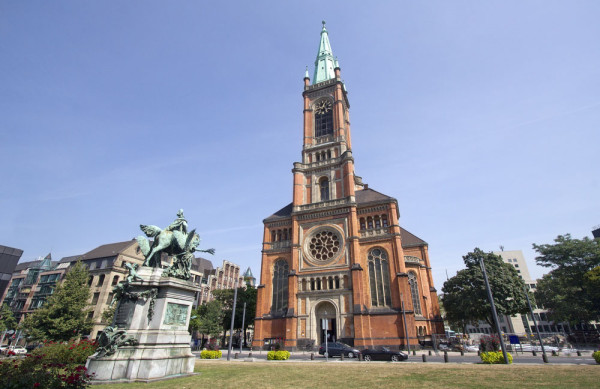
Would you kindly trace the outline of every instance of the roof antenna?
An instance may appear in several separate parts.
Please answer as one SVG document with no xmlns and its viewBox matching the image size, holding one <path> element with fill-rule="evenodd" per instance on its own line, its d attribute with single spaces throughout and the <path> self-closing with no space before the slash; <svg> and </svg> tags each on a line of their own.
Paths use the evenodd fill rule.
<svg viewBox="0 0 600 389">
<path fill-rule="evenodd" d="M 504 251 L 504 247 L 505 246 L 501 245 L 499 247 L 501 251 Z"/>
</svg>

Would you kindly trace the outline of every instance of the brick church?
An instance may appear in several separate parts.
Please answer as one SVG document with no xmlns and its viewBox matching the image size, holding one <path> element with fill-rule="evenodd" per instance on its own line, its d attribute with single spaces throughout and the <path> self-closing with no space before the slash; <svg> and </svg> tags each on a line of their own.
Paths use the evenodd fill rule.
<svg viewBox="0 0 600 389">
<path fill-rule="evenodd" d="M 400 226 L 397 200 L 368 187 L 355 173 L 352 153 L 348 98 L 345 86 L 341 80 L 339 64 L 333 55 L 324 22 L 312 81 L 307 70 L 304 80 L 303 133 L 302 160 L 293 165 L 293 201 L 264 220 L 262 261 L 253 346 L 260 347 L 274 343 L 283 343 L 287 349 L 297 349 L 313 343 L 319 345 L 327 339 L 340 341 L 359 347 L 386 345 L 394 348 L 403 347 L 409 338 L 411 346 L 433 334 L 440 334 L 444 331 L 433 281 L 427 243 Z"/>
</svg>

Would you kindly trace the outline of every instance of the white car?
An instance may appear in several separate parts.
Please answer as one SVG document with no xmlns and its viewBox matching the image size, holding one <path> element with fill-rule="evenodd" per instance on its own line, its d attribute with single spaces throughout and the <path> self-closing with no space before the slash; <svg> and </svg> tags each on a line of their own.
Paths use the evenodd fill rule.
<svg viewBox="0 0 600 389">
<path fill-rule="evenodd" d="M 21 347 L 10 347 L 5 350 L 2 352 L 6 355 L 12 355 L 13 353 L 17 355 L 22 355 L 27 354 L 27 350 L 25 348 Z"/>
<path fill-rule="evenodd" d="M 465 345 L 464 348 L 465 351 L 468 352 L 477 352 L 479 351 L 479 347 L 474 345 Z"/>
</svg>

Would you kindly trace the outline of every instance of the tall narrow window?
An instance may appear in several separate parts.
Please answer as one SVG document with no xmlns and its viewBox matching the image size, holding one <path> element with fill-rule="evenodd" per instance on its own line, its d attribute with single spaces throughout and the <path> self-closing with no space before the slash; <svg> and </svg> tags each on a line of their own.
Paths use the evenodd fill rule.
<svg viewBox="0 0 600 389">
<path fill-rule="evenodd" d="M 369 251 L 368 256 L 369 275 L 371 296 L 371 302 L 372 306 L 380 307 L 381 306 L 388 306 L 391 304 L 389 266 L 387 255 L 382 249 L 376 248 Z"/>
<path fill-rule="evenodd" d="M 315 137 L 320 137 L 328 135 L 333 134 L 333 119 L 332 102 L 327 100 L 321 100 L 315 104 Z"/>
<path fill-rule="evenodd" d="M 414 311 L 416 315 L 422 315 L 418 285 L 416 273 L 411 270 L 408 274 L 408 280 L 412 298 L 413 306 Z"/>
<path fill-rule="evenodd" d="M 281 259 L 276 261 L 273 272 L 273 294 L 272 311 L 275 313 L 284 313 L 287 308 L 288 296 L 288 283 L 289 265 L 285 260 Z"/>
<path fill-rule="evenodd" d="M 320 197 L 321 201 L 325 201 L 329 200 L 329 180 L 326 178 L 322 178 L 320 182 Z"/>
</svg>

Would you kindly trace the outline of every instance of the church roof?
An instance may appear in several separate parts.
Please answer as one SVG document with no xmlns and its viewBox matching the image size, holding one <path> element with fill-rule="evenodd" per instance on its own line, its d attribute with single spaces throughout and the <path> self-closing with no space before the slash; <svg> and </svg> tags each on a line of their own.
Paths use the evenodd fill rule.
<svg viewBox="0 0 600 389">
<path fill-rule="evenodd" d="M 323 26 L 321 32 L 321 37 L 317 56 L 315 62 L 315 68 L 312 83 L 315 84 L 335 78 L 334 68 L 338 66 L 337 61 L 333 56 L 331 46 L 329 41 L 327 29 L 325 27 L 325 21 L 322 21 Z"/>
<path fill-rule="evenodd" d="M 402 247 L 410 247 L 414 246 L 429 245 L 425 241 L 411 233 L 405 229 L 401 227 L 400 228 L 400 232 L 402 244 Z"/>
<path fill-rule="evenodd" d="M 291 213 L 293 209 L 293 203 L 290 203 L 281 209 L 265 219 L 265 221 L 273 221 L 279 219 L 290 217 Z"/>
<path fill-rule="evenodd" d="M 383 201 L 395 200 L 394 198 L 381 193 L 369 188 L 359 190 L 355 192 L 355 196 L 357 204 L 372 202 Z"/>
</svg>

